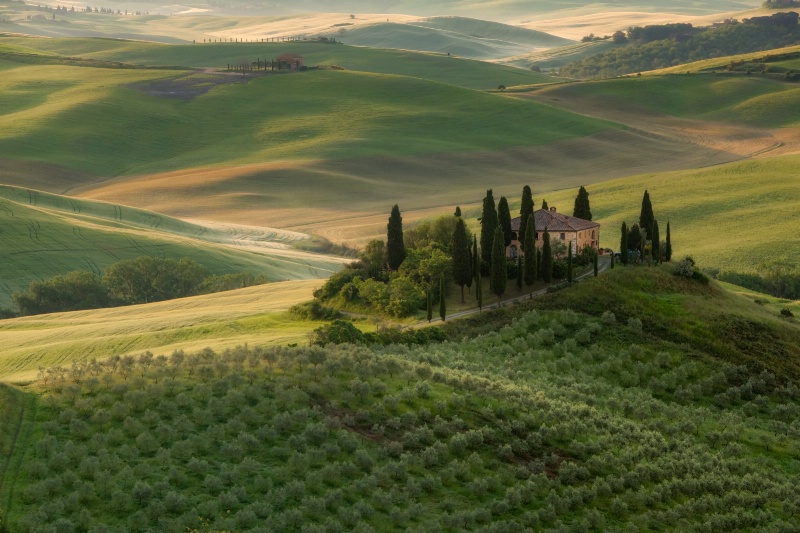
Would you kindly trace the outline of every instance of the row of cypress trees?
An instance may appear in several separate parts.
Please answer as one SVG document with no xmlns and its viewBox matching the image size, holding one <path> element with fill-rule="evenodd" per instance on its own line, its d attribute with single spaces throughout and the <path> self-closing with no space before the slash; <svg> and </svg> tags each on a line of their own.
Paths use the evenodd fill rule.
<svg viewBox="0 0 800 533">
<path fill-rule="evenodd" d="M 649 193 L 646 189 L 643 196 L 638 224 L 634 223 L 629 229 L 625 221 L 622 222 L 620 243 L 621 263 L 626 266 L 629 262 L 629 251 L 638 250 L 643 254 L 646 241 L 651 242 L 650 255 L 651 259 L 656 262 L 671 261 L 672 253 L 670 222 L 667 222 L 665 240 L 662 248 L 658 222 L 654 215 Z"/>
</svg>

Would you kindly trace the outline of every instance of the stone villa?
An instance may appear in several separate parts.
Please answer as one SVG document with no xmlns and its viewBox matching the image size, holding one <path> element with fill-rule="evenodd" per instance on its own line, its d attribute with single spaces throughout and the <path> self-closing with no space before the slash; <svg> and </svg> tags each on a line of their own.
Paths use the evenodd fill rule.
<svg viewBox="0 0 800 533">
<path fill-rule="evenodd" d="M 599 251 L 600 225 L 594 222 L 558 213 L 555 206 L 547 210 L 541 209 L 534 211 L 536 234 L 536 244 L 540 249 L 543 244 L 543 236 L 545 227 L 548 231 L 551 239 L 559 239 L 572 246 L 573 254 L 577 254 L 588 245 Z M 521 244 L 518 238 L 521 221 L 520 216 L 511 220 L 512 234 L 512 240 L 506 251 L 507 258 L 516 259 L 520 253 L 525 254 L 521 250 Z"/>
</svg>

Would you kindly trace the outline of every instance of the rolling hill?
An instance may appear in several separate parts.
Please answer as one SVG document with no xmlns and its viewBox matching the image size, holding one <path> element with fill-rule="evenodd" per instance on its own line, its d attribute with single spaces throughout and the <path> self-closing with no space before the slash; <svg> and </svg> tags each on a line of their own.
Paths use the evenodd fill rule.
<svg viewBox="0 0 800 533">
<path fill-rule="evenodd" d="M 84 270 L 100 274 L 112 263 L 145 255 L 177 259 L 185 257 L 203 264 L 214 274 L 246 272 L 264 276 L 270 281 L 326 277 L 339 269 L 344 259 L 305 252 L 296 249 L 292 246 L 308 237 L 301 234 L 264 228 L 211 227 L 177 220 L 151 212 L 118 205 L 53 195 L 29 189 L 0 186 L 0 254 L 3 258 L 0 297 L 0 307 L 10 306 L 12 292 L 26 289 L 31 281 L 45 279 L 74 270 Z"/>
</svg>

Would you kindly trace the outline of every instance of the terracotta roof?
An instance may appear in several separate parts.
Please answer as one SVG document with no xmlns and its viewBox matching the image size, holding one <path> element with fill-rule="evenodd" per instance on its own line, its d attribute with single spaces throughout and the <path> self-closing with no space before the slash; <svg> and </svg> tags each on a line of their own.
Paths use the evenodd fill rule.
<svg viewBox="0 0 800 533">
<path fill-rule="evenodd" d="M 296 54 L 291 53 L 287 53 L 278 57 L 277 60 L 289 61 L 290 60 L 304 60 L 303 56 Z"/>
<path fill-rule="evenodd" d="M 549 232 L 564 232 L 581 231 L 601 226 L 598 223 L 562 214 L 555 211 L 551 211 L 541 209 L 534 211 L 536 231 L 543 231 L 546 227 Z M 519 231 L 521 220 L 519 216 L 511 220 L 512 231 Z"/>
</svg>

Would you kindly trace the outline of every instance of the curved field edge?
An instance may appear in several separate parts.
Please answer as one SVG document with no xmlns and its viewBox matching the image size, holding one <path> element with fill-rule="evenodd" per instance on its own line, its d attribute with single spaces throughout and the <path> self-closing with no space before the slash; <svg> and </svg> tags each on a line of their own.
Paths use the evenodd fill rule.
<svg viewBox="0 0 800 533">
<path fill-rule="evenodd" d="M 297 250 L 293 246 L 308 237 L 302 234 L 264 228 L 191 224 L 155 213 L 119 205 L 64 197 L 27 189 L 0 186 L 0 252 L 4 258 L 3 278 L 0 284 L 0 306 L 10 306 L 12 293 L 27 289 L 31 282 L 46 279 L 75 270 L 84 270 L 101 275 L 106 268 L 119 261 L 147 255 L 175 259 L 187 258 L 203 265 L 213 274 L 229 274 L 245 272 L 264 277 L 270 282 L 325 277 L 340 269 L 344 259 Z"/>
<path fill-rule="evenodd" d="M 0 336 L 4 349 L 0 357 L 0 381 L 20 381 L 34 378 L 39 367 L 48 367 L 145 351 L 169 353 L 176 349 L 199 350 L 209 346 L 219 349 L 230 348 L 240 344 L 263 345 L 281 345 L 306 342 L 308 333 L 318 326 L 311 322 L 296 321 L 284 314 L 291 305 L 311 299 L 313 290 L 321 285 L 324 280 L 305 280 L 274 283 L 219 293 L 150 304 L 26 317 L 0 321 Z"/>
</svg>

